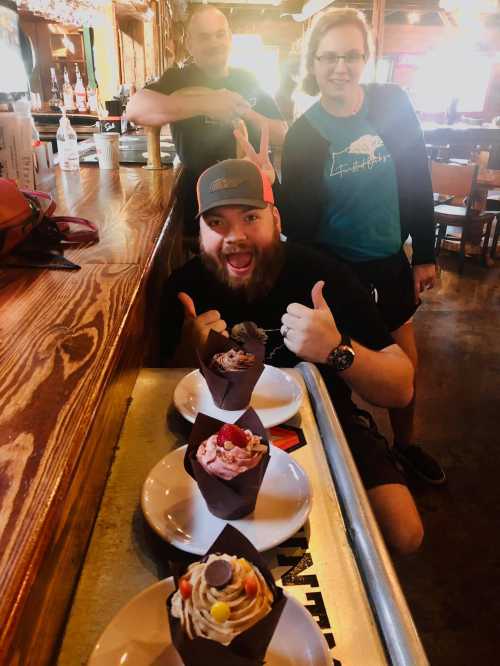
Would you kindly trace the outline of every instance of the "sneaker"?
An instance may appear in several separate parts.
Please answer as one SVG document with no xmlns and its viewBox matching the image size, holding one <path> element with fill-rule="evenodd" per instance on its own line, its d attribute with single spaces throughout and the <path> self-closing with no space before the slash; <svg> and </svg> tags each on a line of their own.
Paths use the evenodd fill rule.
<svg viewBox="0 0 500 666">
<path fill-rule="evenodd" d="M 438 462 L 428 454 L 418 445 L 411 445 L 405 446 L 393 445 L 392 452 L 395 459 L 404 469 L 406 473 L 413 474 L 429 484 L 436 485 L 441 485 L 446 483 L 446 476 L 444 471 Z"/>
</svg>

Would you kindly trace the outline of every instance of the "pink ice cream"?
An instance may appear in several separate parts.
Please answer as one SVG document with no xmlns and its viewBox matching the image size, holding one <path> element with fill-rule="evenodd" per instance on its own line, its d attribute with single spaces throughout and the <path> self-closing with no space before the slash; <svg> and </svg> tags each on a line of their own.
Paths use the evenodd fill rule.
<svg viewBox="0 0 500 666">
<path fill-rule="evenodd" d="M 255 467 L 261 460 L 263 456 L 267 451 L 267 447 L 261 442 L 261 437 L 252 434 L 250 430 L 244 430 L 247 440 L 246 447 L 238 446 L 227 438 L 222 444 L 220 434 L 214 434 L 200 444 L 196 454 L 197 460 L 207 473 L 221 479 L 229 481 L 244 472 Z"/>
</svg>

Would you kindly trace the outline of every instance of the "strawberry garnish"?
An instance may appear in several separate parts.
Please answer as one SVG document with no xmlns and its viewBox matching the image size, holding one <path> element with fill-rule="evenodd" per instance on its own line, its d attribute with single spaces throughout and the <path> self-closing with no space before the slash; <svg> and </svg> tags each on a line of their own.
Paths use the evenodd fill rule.
<svg viewBox="0 0 500 666">
<path fill-rule="evenodd" d="M 217 444 L 222 447 L 227 440 L 234 445 L 242 448 L 246 447 L 248 439 L 246 433 L 239 426 L 232 424 L 225 424 L 220 429 L 217 436 Z"/>
</svg>

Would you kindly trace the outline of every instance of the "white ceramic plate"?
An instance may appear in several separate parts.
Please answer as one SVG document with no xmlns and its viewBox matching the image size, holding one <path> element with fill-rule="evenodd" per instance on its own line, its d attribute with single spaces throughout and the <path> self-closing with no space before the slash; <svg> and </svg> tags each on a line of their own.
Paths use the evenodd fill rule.
<svg viewBox="0 0 500 666">
<path fill-rule="evenodd" d="M 166 610 L 166 600 L 174 588 L 173 578 L 168 578 L 151 586 L 136 596 L 117 613 L 100 637 L 91 655 L 88 666 L 184 666 L 173 645 L 172 646 Z M 266 666 L 331 666 L 331 658 L 325 639 L 310 614 L 298 601 L 287 595 L 287 601 L 266 654 Z"/>
<path fill-rule="evenodd" d="M 254 512 L 245 518 L 233 521 L 224 521 L 210 513 L 195 481 L 185 471 L 183 463 L 186 446 L 176 449 L 160 461 L 150 472 L 143 486 L 141 500 L 143 512 L 149 524 L 162 538 L 176 547 L 194 554 L 203 555 L 213 543 L 226 524 L 230 522 L 252 542 L 257 550 L 262 552 L 278 545 L 297 532 L 307 520 L 311 508 L 312 494 L 308 478 L 298 463 L 289 455 L 271 444 L 270 459 L 258 497 Z"/>
<path fill-rule="evenodd" d="M 265 364 L 265 368 L 254 389 L 250 405 L 257 413 L 265 428 L 269 428 L 281 424 L 293 417 L 300 409 L 303 397 L 301 386 L 293 377 L 281 369 Z M 232 411 L 222 410 L 215 405 L 203 375 L 198 369 L 183 377 L 175 388 L 173 400 L 176 407 L 187 420 L 194 423 L 197 414 L 201 412 L 228 423 L 235 423 L 245 410 Z"/>
</svg>

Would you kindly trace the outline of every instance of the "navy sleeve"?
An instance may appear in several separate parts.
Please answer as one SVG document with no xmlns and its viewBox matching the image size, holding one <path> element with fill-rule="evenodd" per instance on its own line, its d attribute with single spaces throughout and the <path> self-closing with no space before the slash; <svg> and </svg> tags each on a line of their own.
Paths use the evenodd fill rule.
<svg viewBox="0 0 500 666">
<path fill-rule="evenodd" d="M 312 242 L 317 233 L 321 219 L 324 198 L 322 194 L 322 170 L 327 151 L 326 142 L 301 117 L 286 134 L 283 150 L 281 170 L 281 184 L 276 187 L 277 205 L 282 217 L 283 232 L 289 240 L 307 243 Z"/>
<path fill-rule="evenodd" d="M 400 94 L 402 111 L 407 119 L 407 131 L 414 139 L 404 152 L 402 159 L 407 168 L 406 177 L 408 195 L 411 199 L 411 209 L 412 215 L 407 218 L 408 231 L 412 239 L 413 256 L 412 261 L 413 265 L 435 263 L 434 245 L 435 241 L 435 229 L 433 191 L 426 149 L 422 129 L 412 104 L 407 94 L 401 90 Z"/>
</svg>

